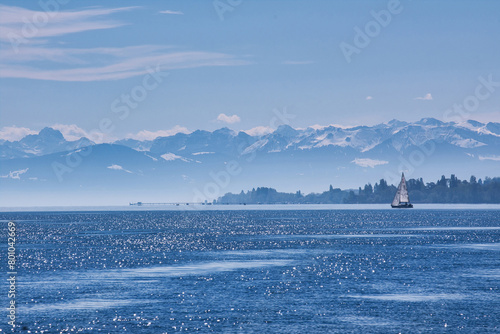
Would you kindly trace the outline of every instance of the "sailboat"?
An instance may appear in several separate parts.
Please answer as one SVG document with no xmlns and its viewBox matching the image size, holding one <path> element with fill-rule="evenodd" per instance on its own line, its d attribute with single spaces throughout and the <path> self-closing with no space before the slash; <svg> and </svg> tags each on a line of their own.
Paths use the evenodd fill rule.
<svg viewBox="0 0 500 334">
<path fill-rule="evenodd" d="M 406 182 L 404 175 L 404 173 L 402 173 L 402 177 L 395 196 L 391 204 L 392 209 L 393 208 L 413 208 L 413 206 L 410 202 Z"/>
</svg>

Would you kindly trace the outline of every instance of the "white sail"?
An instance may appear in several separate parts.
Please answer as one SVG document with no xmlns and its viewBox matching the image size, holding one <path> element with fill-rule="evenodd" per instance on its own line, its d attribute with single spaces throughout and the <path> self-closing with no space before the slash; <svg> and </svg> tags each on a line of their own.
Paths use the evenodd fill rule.
<svg viewBox="0 0 500 334">
<path fill-rule="evenodd" d="M 392 206 L 398 206 L 399 204 L 400 191 L 401 185 L 399 185 L 398 190 L 397 192 L 396 190 L 396 195 L 392 201 Z"/>
<path fill-rule="evenodd" d="M 408 193 L 405 179 L 404 174 L 402 174 L 402 178 L 397 190 L 396 194 L 392 202 L 392 206 L 397 206 L 401 204 L 402 203 L 408 203 L 410 202 Z"/>
<path fill-rule="evenodd" d="M 403 203 L 409 203 L 409 197 L 407 189 L 407 187 L 405 179 L 404 174 L 403 174 L 400 186 L 401 190 L 400 193 L 400 197 L 399 201 Z"/>
</svg>

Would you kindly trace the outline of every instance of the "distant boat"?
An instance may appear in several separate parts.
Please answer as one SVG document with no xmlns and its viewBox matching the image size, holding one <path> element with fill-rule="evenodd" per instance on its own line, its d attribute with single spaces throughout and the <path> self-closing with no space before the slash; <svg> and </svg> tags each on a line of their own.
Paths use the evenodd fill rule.
<svg viewBox="0 0 500 334">
<path fill-rule="evenodd" d="M 402 173 L 402 177 L 395 196 L 391 204 L 392 209 L 393 208 L 413 208 L 413 206 L 410 202 L 409 196 L 405 179 L 404 174 L 405 173 Z"/>
</svg>

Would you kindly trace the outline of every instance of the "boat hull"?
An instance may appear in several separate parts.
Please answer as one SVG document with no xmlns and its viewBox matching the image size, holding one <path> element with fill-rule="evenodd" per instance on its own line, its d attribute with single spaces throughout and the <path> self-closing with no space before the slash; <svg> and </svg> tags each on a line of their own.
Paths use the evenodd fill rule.
<svg viewBox="0 0 500 334">
<path fill-rule="evenodd" d="M 408 203 L 407 204 L 391 205 L 392 208 L 413 208 L 413 205 Z"/>
</svg>

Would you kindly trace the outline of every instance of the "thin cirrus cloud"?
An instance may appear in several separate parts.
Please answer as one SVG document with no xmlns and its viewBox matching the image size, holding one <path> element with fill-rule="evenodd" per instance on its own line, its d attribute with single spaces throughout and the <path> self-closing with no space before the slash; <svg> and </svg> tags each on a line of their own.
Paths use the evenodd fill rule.
<svg viewBox="0 0 500 334">
<path fill-rule="evenodd" d="M 232 115 L 230 116 L 223 113 L 222 113 L 218 115 L 217 120 L 217 121 L 229 124 L 233 124 L 241 121 L 240 117 L 237 115 Z"/>
<path fill-rule="evenodd" d="M 88 58 L 97 56 L 109 62 L 114 59 L 139 57 L 145 54 L 153 54 L 169 48 L 155 45 L 143 45 L 141 46 L 133 46 L 117 48 L 109 47 L 87 48 L 88 49 L 42 47 L 38 46 L 28 46 L 18 53 L 13 50 L 8 48 L 4 49 L 0 49 L 0 58 L 11 63 L 27 62 L 34 61 L 45 61 L 54 63 L 65 64 L 82 65 L 91 64 Z"/>
<path fill-rule="evenodd" d="M 230 66 L 247 65 L 249 62 L 228 54 L 202 51 L 172 51 L 171 46 L 147 45 L 116 47 L 98 47 L 82 49 L 75 48 L 51 47 L 51 37 L 92 30 L 116 28 L 128 24 L 123 22 L 108 20 L 107 16 L 119 12 L 133 10 L 140 7 L 101 8 L 76 11 L 59 11 L 52 18 L 50 12 L 38 12 L 18 7 L 0 5 L 0 57 L 2 61 L 0 68 L 0 77 L 73 82 L 81 82 L 125 79 L 151 72 L 151 68 L 158 69 L 162 71 L 210 66 Z M 37 15 L 47 17 L 47 22 L 42 21 L 30 36 L 23 36 L 24 23 Z M 41 63 L 45 64 L 42 68 Z"/>
<path fill-rule="evenodd" d="M 80 53 L 72 51 L 68 54 L 64 54 L 64 48 L 55 52 L 61 52 L 61 58 L 67 61 L 74 57 L 86 55 L 93 51 L 97 55 L 104 55 L 109 56 L 108 65 L 102 66 L 76 66 L 68 68 L 56 69 L 52 69 L 38 68 L 34 66 L 21 65 L 4 63 L 0 67 L 0 77 L 9 78 L 18 78 L 44 80 L 82 82 L 94 81 L 115 80 L 123 79 L 145 74 L 158 69 L 162 71 L 211 66 L 229 66 L 248 65 L 248 61 L 237 59 L 233 56 L 221 53 L 192 51 L 190 52 L 158 52 L 146 56 L 126 55 L 130 48 L 122 48 L 122 53 L 118 48 L 115 53 L 120 54 L 119 56 L 107 52 L 100 49 L 84 50 Z M 73 60 L 79 63 L 85 62 L 84 57 Z"/>
<path fill-rule="evenodd" d="M 433 98 L 431 94 L 432 93 L 427 93 L 426 95 L 422 97 L 417 97 L 413 99 L 417 100 L 433 100 Z"/>
<path fill-rule="evenodd" d="M 59 36 L 67 34 L 88 31 L 114 28 L 126 25 L 125 23 L 105 18 L 110 15 L 118 12 L 129 11 L 140 7 L 99 8 L 88 9 L 77 11 L 36 11 L 14 6 L 0 5 L 0 40 L 5 42 L 20 41 L 26 43 L 41 38 Z"/>
<path fill-rule="evenodd" d="M 159 12 L 160 14 L 175 15 L 184 15 L 184 13 L 180 11 L 166 10 L 164 10 Z"/>
</svg>

